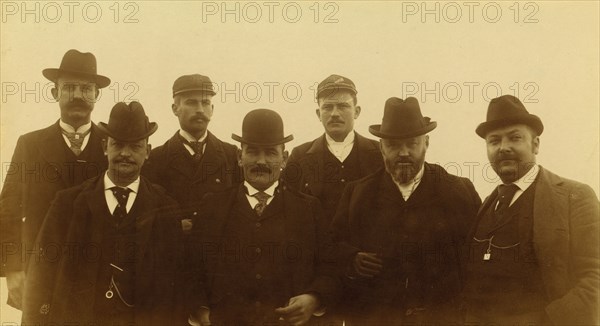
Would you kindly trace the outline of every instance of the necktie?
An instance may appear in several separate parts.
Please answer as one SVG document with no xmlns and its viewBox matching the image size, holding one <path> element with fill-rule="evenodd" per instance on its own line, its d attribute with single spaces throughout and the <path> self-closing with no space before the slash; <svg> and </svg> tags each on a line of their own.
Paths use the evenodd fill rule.
<svg viewBox="0 0 600 326">
<path fill-rule="evenodd" d="M 193 149 L 194 153 L 193 158 L 195 162 L 199 162 L 202 158 L 204 145 L 206 144 L 206 140 L 204 141 L 189 141 L 186 139 L 182 137 L 183 142 L 188 145 Z"/>
<path fill-rule="evenodd" d="M 91 129 L 91 128 L 86 131 L 87 132 L 80 133 L 74 132 L 70 132 L 63 130 L 62 129 L 62 133 L 68 138 L 70 144 L 70 148 L 76 156 L 80 155 L 82 151 L 81 149 L 85 136 L 86 136 L 90 133 Z"/>
<path fill-rule="evenodd" d="M 254 209 L 257 215 L 260 216 L 262 215 L 267 205 L 267 201 L 271 196 L 265 193 L 265 192 L 260 191 L 253 195 L 259 202 L 255 205 Z"/>
<path fill-rule="evenodd" d="M 115 217 L 117 221 L 121 221 L 127 214 L 126 207 L 129 194 L 132 191 L 128 188 L 123 188 L 115 186 L 111 188 L 113 194 L 117 200 L 118 204 L 115 208 L 113 212 L 113 217 Z"/>
<path fill-rule="evenodd" d="M 495 214 L 498 219 L 502 217 L 509 206 L 511 201 L 519 187 L 514 184 L 507 185 L 498 185 L 498 204 L 495 211 Z"/>
</svg>

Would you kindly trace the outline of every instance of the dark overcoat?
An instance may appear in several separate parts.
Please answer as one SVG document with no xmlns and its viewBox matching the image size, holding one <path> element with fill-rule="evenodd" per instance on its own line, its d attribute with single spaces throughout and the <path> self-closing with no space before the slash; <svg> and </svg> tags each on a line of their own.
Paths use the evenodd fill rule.
<svg viewBox="0 0 600 326">
<path fill-rule="evenodd" d="M 2 243 L 0 276 L 5 276 L 7 272 L 25 270 L 24 262 L 28 259 L 27 250 L 31 250 L 44 218 L 56 193 L 61 190 L 74 186 L 87 178 L 95 177 L 107 168 L 107 161 L 102 148 L 102 140 L 103 136 L 95 124 L 92 124 L 90 136 L 85 149 L 87 160 L 83 162 L 77 162 L 74 157 L 70 159 L 67 155 L 70 151 L 62 135 L 60 126 L 58 122 L 46 128 L 28 133 L 19 137 L 12 159 L 6 171 L 3 188 L 0 197 L 0 236 Z M 84 175 L 77 177 L 72 176 L 76 168 Z"/>
<path fill-rule="evenodd" d="M 208 132 L 207 141 L 202 160 L 199 164 L 195 164 L 177 132 L 177 133 L 162 145 L 152 150 L 148 159 L 143 166 L 142 174 L 152 182 L 164 187 L 168 195 L 175 199 L 190 217 L 199 212 L 196 205 L 206 193 L 221 191 L 241 181 L 241 173 L 237 161 L 237 147 L 217 139 L 212 133 Z"/>
<path fill-rule="evenodd" d="M 460 294 L 462 283 L 462 272 L 460 264 L 461 250 L 481 202 L 472 184 L 468 179 L 448 174 L 441 166 L 425 163 L 423 176 L 419 185 L 406 203 L 403 199 L 399 190 L 389 174 L 384 169 L 347 185 L 343 194 L 331 227 L 336 248 L 337 260 L 341 267 L 346 269 L 344 302 L 340 306 L 349 324 L 424 323 L 450 323 L 459 321 Z M 384 268 L 381 273 L 371 279 L 358 276 L 353 272 L 353 260 L 358 251 L 377 253 L 383 261 Z"/>
<path fill-rule="evenodd" d="M 23 317 L 23 324 L 64 324 L 71 322 L 86 324 L 94 322 L 95 302 L 99 288 L 108 285 L 96 283 L 101 261 L 98 250 L 102 245 L 105 220 L 110 214 L 105 200 L 103 175 L 89 180 L 78 186 L 59 192 L 48 213 L 38 239 L 40 254 L 31 260 L 26 286 Z M 153 324 L 165 326 L 177 318 L 182 319 L 181 305 L 177 297 L 182 287 L 178 273 L 181 267 L 182 246 L 180 222 L 172 213 L 177 211 L 176 204 L 162 189 L 142 177 L 137 196 L 130 212 L 137 212 L 135 219 L 135 304 L 136 324 L 143 325 Z"/>
<path fill-rule="evenodd" d="M 274 255 L 269 258 L 274 260 L 272 266 L 288 271 L 287 278 L 291 286 L 282 286 L 274 296 L 290 298 L 297 295 L 312 292 L 318 293 L 324 305 L 328 305 L 337 297 L 340 284 L 335 272 L 335 267 L 329 256 L 331 243 L 326 232 L 326 227 L 322 225 L 320 206 L 315 198 L 294 191 L 280 183 L 271 206 L 277 199 L 283 208 L 283 233 L 285 237 L 280 240 L 284 248 L 290 243 L 299 255 L 293 259 L 286 259 L 286 255 Z M 190 289 L 190 301 L 192 310 L 202 306 L 210 307 L 229 298 L 238 294 L 230 289 L 243 288 L 246 284 L 230 284 L 237 279 L 231 277 L 236 271 L 224 269 L 224 259 L 231 259 L 231 248 L 226 248 L 226 242 L 229 235 L 230 219 L 234 207 L 238 204 L 249 205 L 245 196 L 245 188 L 243 184 L 219 193 L 207 194 L 201 204 L 201 213 L 194 222 L 193 231 L 190 238 L 191 278 L 195 278 L 194 285 Z M 251 272 L 254 264 L 252 260 L 247 260 L 242 256 L 239 270 Z M 232 313 L 238 309 L 243 309 L 248 307 L 230 306 Z M 256 230 L 248 230 L 249 235 Z"/>
</svg>

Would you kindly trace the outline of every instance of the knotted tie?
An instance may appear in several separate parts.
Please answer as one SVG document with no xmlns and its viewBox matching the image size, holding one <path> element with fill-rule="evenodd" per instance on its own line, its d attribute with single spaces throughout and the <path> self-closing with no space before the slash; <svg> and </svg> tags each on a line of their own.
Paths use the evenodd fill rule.
<svg viewBox="0 0 600 326">
<path fill-rule="evenodd" d="M 111 188 L 113 194 L 117 200 L 118 204 L 115 208 L 113 212 L 113 216 L 117 221 L 121 221 L 127 214 L 126 208 L 128 197 L 131 191 L 129 188 L 123 188 L 115 186 Z"/>
<path fill-rule="evenodd" d="M 194 153 L 193 158 L 195 162 L 199 162 L 202 158 L 204 145 L 206 144 L 206 140 L 204 141 L 189 141 L 186 139 L 182 137 L 184 143 L 188 145 L 193 149 Z"/>
<path fill-rule="evenodd" d="M 253 195 L 259 202 L 255 205 L 254 209 L 257 215 L 260 216 L 262 215 L 267 205 L 267 201 L 271 196 L 262 191 L 260 191 Z"/>
<path fill-rule="evenodd" d="M 507 185 L 498 185 L 498 203 L 495 212 L 496 218 L 501 218 L 509 206 L 511 201 L 519 187 L 514 184 Z"/>
<path fill-rule="evenodd" d="M 86 131 L 82 133 L 73 132 L 69 132 L 64 130 L 62 130 L 63 135 L 65 135 L 68 139 L 70 144 L 70 148 L 76 156 L 80 155 L 82 151 L 81 149 L 85 136 L 86 136 L 90 133 L 91 129 L 91 128 Z"/>
</svg>

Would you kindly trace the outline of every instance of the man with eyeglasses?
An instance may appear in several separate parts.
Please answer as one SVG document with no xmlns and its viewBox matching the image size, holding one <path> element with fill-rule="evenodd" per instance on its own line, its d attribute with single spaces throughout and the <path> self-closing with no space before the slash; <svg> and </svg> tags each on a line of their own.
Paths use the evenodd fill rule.
<svg viewBox="0 0 600 326">
<path fill-rule="evenodd" d="M 0 237 L 2 241 L 0 275 L 7 278 L 8 294 L 8 305 L 21 309 L 22 294 L 28 257 L 36 253 L 34 242 L 51 202 L 58 191 L 77 185 L 89 178 L 97 176 L 106 169 L 107 163 L 102 147 L 102 137 L 96 125 L 91 120 L 91 115 L 100 90 L 110 84 L 110 79 L 96 73 L 96 57 L 91 53 L 82 53 L 73 49 L 66 52 L 58 69 L 51 68 L 43 70 L 43 75 L 55 84 L 51 91 L 60 108 L 60 119 L 49 127 L 22 135 L 17 142 L 15 150 L 4 179 L 4 184 L 0 197 Z"/>
</svg>

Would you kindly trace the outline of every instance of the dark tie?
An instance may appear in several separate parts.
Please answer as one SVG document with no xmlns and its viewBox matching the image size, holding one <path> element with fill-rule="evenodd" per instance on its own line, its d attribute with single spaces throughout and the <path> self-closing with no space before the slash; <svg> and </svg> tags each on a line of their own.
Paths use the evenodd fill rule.
<svg viewBox="0 0 600 326">
<path fill-rule="evenodd" d="M 507 185 L 498 185 L 498 203 L 496 207 L 495 214 L 498 219 L 502 217 L 509 206 L 511 201 L 519 187 L 514 184 Z"/>
<path fill-rule="evenodd" d="M 124 188 L 115 186 L 111 188 L 113 194 L 117 200 L 118 204 L 115 208 L 113 212 L 113 216 L 116 220 L 120 222 L 127 214 L 126 207 L 129 194 L 132 191 L 128 188 Z"/>
<path fill-rule="evenodd" d="M 71 132 L 65 131 L 63 128 L 62 132 L 68 139 L 70 143 L 70 148 L 76 156 L 80 155 L 82 151 L 81 149 L 85 136 L 89 134 L 91 130 L 91 128 L 86 131 L 87 132 L 79 133 L 75 132 Z"/>
<path fill-rule="evenodd" d="M 267 201 L 271 196 L 265 193 L 265 192 L 260 191 L 253 195 L 259 202 L 255 205 L 254 209 L 257 215 L 260 216 L 262 215 L 267 205 Z"/>
<path fill-rule="evenodd" d="M 206 140 L 202 141 L 189 141 L 186 139 L 182 137 L 183 142 L 191 147 L 194 152 L 193 158 L 195 162 L 199 162 L 202 158 L 203 154 L 203 148 L 206 143 Z"/>
</svg>

